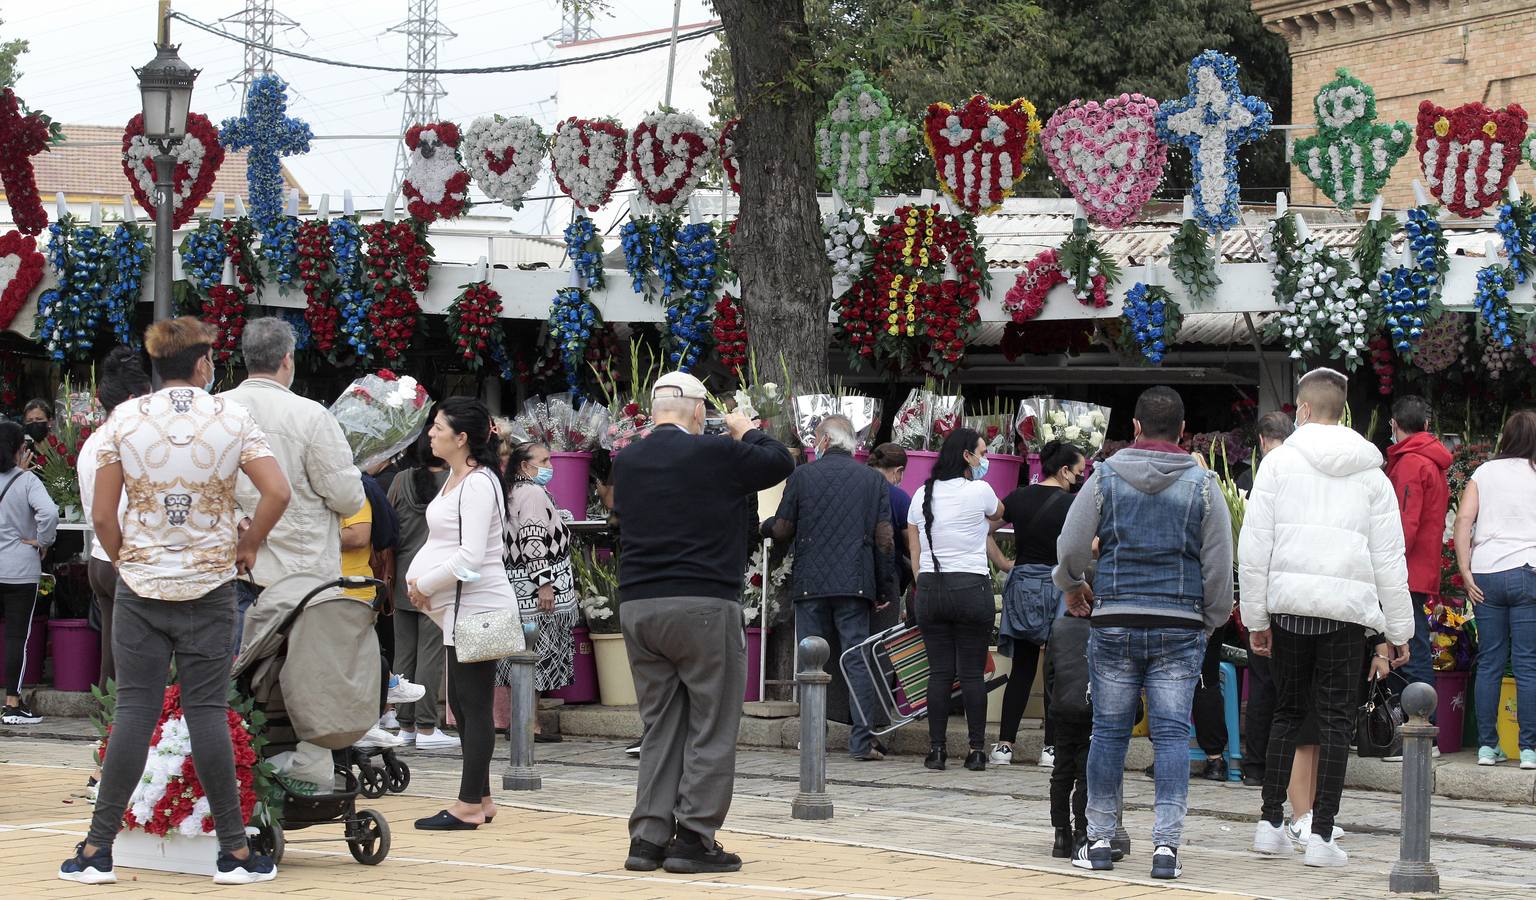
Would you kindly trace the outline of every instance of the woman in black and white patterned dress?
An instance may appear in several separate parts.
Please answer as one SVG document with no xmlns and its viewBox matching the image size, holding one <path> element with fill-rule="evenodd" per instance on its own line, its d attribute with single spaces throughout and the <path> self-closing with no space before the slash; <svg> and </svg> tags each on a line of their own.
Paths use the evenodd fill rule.
<svg viewBox="0 0 1536 900">
<path fill-rule="evenodd" d="M 527 442 L 514 446 L 507 465 L 508 495 L 506 530 L 506 565 L 524 621 L 537 621 L 538 635 L 534 648 L 540 658 L 536 667 L 536 689 L 540 692 L 562 688 L 573 680 L 574 646 L 570 630 L 579 623 L 578 597 L 570 560 L 570 533 L 545 486 L 553 475 L 549 449 L 541 443 Z M 510 662 L 504 659 L 498 666 L 497 684 L 509 684 Z"/>
</svg>

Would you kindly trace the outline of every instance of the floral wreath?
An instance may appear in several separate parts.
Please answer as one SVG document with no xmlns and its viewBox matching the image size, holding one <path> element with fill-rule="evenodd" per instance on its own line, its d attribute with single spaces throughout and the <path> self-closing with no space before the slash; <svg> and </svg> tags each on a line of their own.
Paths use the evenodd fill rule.
<svg viewBox="0 0 1536 900">
<path fill-rule="evenodd" d="M 1122 307 L 1121 347 L 1128 352 L 1138 352 L 1149 364 L 1160 365 L 1168 349 L 1176 342 L 1182 323 L 1182 313 L 1165 288 L 1138 282 L 1127 292 Z"/>
<path fill-rule="evenodd" d="M 638 205 L 642 213 L 670 214 L 683 209 L 709 165 L 711 155 L 718 142 L 717 136 L 698 118 L 688 113 L 664 110 L 646 115 L 629 134 L 627 155 L 629 168 L 639 188 Z"/>
<path fill-rule="evenodd" d="M 1060 246 L 1059 263 L 1081 304 L 1100 310 L 1109 305 L 1108 291 L 1116 284 L 1121 276 L 1120 267 L 1111 254 L 1093 238 L 1085 219 L 1075 219 L 1072 232 Z"/>
<path fill-rule="evenodd" d="M 400 190 L 409 201 L 407 207 L 410 217 L 426 225 L 438 220 L 457 218 L 468 209 L 468 191 L 470 176 L 461 163 L 459 151 L 461 137 L 458 127 L 450 121 L 412 125 L 406 132 L 405 143 L 410 152 L 410 163 Z"/>
<path fill-rule="evenodd" d="M 72 215 L 66 214 L 48 226 L 50 235 L 47 251 L 48 259 L 57 277 L 57 286 L 44 291 L 38 299 L 35 332 L 39 341 L 47 347 L 53 360 L 60 362 L 89 360 L 95 346 L 102 293 L 107 283 L 107 239 L 100 228 L 78 224 Z"/>
<path fill-rule="evenodd" d="M 1465 218 L 1476 218 L 1499 201 L 1519 161 L 1520 148 L 1527 134 L 1527 115 L 1518 103 L 1496 110 L 1477 101 L 1448 109 L 1424 99 L 1419 106 L 1415 144 L 1430 194 L 1452 211 Z"/>
<path fill-rule="evenodd" d="M 828 104 L 827 113 L 817 124 L 816 143 L 819 172 L 846 201 L 855 206 L 868 207 L 889 180 L 892 170 L 906 154 L 913 127 L 893 111 L 889 98 L 869 81 L 863 71 L 853 70 Z"/>
<path fill-rule="evenodd" d="M 734 295 L 727 291 L 722 293 L 714 307 L 713 334 L 717 358 L 722 365 L 739 373 L 748 362 L 748 336 L 743 305 Z"/>
<path fill-rule="evenodd" d="M 606 286 L 603 263 L 603 242 L 592 219 L 584 215 L 579 215 L 564 229 L 564 239 L 566 247 L 566 256 L 571 260 L 573 269 L 582 281 L 582 286 L 592 290 L 601 290 Z"/>
<path fill-rule="evenodd" d="M 1444 371 L 1460 359 L 1466 339 L 1466 314 L 1448 312 L 1424 328 L 1424 334 L 1415 346 L 1411 361 L 1419 369 L 1429 374 L 1434 374 Z"/>
<path fill-rule="evenodd" d="M 426 290 L 432 250 L 424 237 L 425 224 L 420 218 L 407 220 L 374 222 L 362 227 L 364 243 L 362 282 L 365 290 L 372 290 L 372 299 L 366 311 L 368 344 L 385 365 L 394 365 L 403 358 L 414 335 L 420 310 L 416 294 Z"/>
<path fill-rule="evenodd" d="M 739 195 L 741 191 L 739 179 L 739 165 L 734 134 L 740 123 L 739 118 L 732 118 L 723 125 L 719 133 L 718 141 L 720 162 L 726 177 L 727 183 L 732 192 Z"/>
<path fill-rule="evenodd" d="M 302 318 L 309 331 L 309 345 L 324 354 L 329 354 L 334 349 L 338 334 L 339 312 L 335 303 L 335 287 L 332 274 L 331 223 L 323 219 L 311 219 L 300 223 L 296 239 L 297 272 L 306 300 Z"/>
<path fill-rule="evenodd" d="M 240 353 L 240 340 L 247 321 L 247 305 L 245 296 L 237 286 L 220 284 L 209 288 L 199 318 L 218 329 L 211 349 L 215 363 L 232 363 Z"/>
<path fill-rule="evenodd" d="M 1042 142 L 1048 165 L 1083 207 L 1092 222 L 1115 229 L 1132 220 L 1157 189 L 1165 167 L 1167 149 L 1156 131 L 1157 101 L 1138 93 L 1123 94 L 1102 102 L 1075 100 L 1054 112 L 1042 132 Z"/>
<path fill-rule="evenodd" d="M 445 312 L 447 331 L 455 351 L 471 371 L 478 370 L 484 360 L 489 359 L 489 347 L 500 337 L 493 337 L 493 331 L 498 330 L 499 319 L 503 308 L 500 295 L 487 280 L 461 285 L 461 291 Z"/>
<path fill-rule="evenodd" d="M 1054 247 L 1042 251 L 1029 261 L 1005 295 L 1003 303 L 1004 310 L 1009 313 L 1013 324 L 1021 325 L 1037 317 L 1043 309 L 1051 289 L 1068 281 L 1061 267 L 1058 250 Z"/>
<path fill-rule="evenodd" d="M 560 190 L 572 198 L 578 206 L 594 212 L 607 204 L 624 173 L 626 164 L 625 149 L 627 131 L 612 119 L 585 119 L 570 117 L 557 125 L 551 147 L 551 168 Z"/>
<path fill-rule="evenodd" d="M 681 277 L 682 295 L 666 305 L 667 332 L 663 338 L 663 348 L 668 352 L 668 359 L 678 370 L 689 371 L 698 363 L 712 335 L 708 314 L 712 306 L 716 275 L 716 241 L 713 226 L 707 223 L 688 224 L 678 230 L 675 248 Z"/>
<path fill-rule="evenodd" d="M 59 128 L 51 119 L 41 113 L 27 110 L 11 88 L 0 89 L 0 181 L 3 185 L 11 216 L 20 232 L 30 235 L 40 234 L 48 225 L 47 213 L 39 196 L 31 157 L 48 149 L 51 143 L 62 139 Z"/>
<path fill-rule="evenodd" d="M 290 286 L 300 278 L 298 270 L 297 237 L 301 223 L 297 217 L 284 215 L 272 222 L 262 236 L 260 254 L 266 265 L 267 277 L 276 283 L 281 293 L 287 293 Z"/>
<path fill-rule="evenodd" d="M 1500 236 L 1517 284 L 1524 284 L 1536 270 L 1536 258 L 1533 254 L 1532 242 L 1533 236 L 1533 222 L 1536 218 L 1536 203 L 1528 196 L 1523 196 L 1517 201 L 1506 200 L 1500 205 L 1496 228 Z"/>
<path fill-rule="evenodd" d="M 198 206 L 212 189 L 218 171 L 225 157 L 225 150 L 219 139 L 219 131 L 205 115 L 193 112 L 188 114 L 184 138 L 172 148 L 175 159 L 173 182 L 173 226 L 179 228 L 190 221 Z M 129 122 L 123 135 L 122 166 L 136 200 L 149 215 L 154 216 L 156 194 L 154 160 L 159 151 L 144 138 L 142 114 L 137 114 Z"/>
<path fill-rule="evenodd" d="M 1195 220 L 1209 232 L 1229 230 L 1238 224 L 1239 165 L 1238 150 L 1244 144 L 1257 140 L 1270 130 L 1272 119 L 1270 107 L 1258 98 L 1242 94 L 1237 78 L 1238 64 L 1234 58 L 1214 50 L 1206 50 L 1189 62 L 1187 79 L 1189 92 L 1184 98 L 1162 102 L 1157 115 L 1157 135 L 1169 145 L 1179 144 L 1189 151 L 1192 166 Z"/>
<path fill-rule="evenodd" d="M 823 221 L 825 234 L 824 243 L 825 251 L 832 268 L 832 295 L 834 299 L 845 293 L 868 272 L 871 259 L 869 243 L 865 230 L 864 216 L 856 210 L 844 208 L 829 215 Z"/>
<path fill-rule="evenodd" d="M 475 184 L 489 197 L 521 210 L 523 198 L 535 182 L 549 148 L 549 138 L 532 118 L 524 116 L 505 118 L 495 115 L 476 118 L 463 135 L 462 148 L 467 160 L 467 168 Z"/>
<path fill-rule="evenodd" d="M 1448 266 L 1447 241 L 1438 219 L 1438 206 L 1409 208 L 1404 226 L 1413 267 L 1398 267 L 1379 273 L 1375 283 L 1385 314 L 1385 322 L 1390 340 L 1398 353 L 1411 357 L 1417 356 L 1419 342 L 1442 313 L 1440 298 Z"/>
<path fill-rule="evenodd" d="M 680 264 L 677 258 L 676 238 L 683 225 L 676 216 L 632 216 L 621 228 L 621 245 L 632 287 L 635 293 L 644 295 L 647 302 L 669 303 L 677 286 Z"/>
<path fill-rule="evenodd" d="M 1169 263 L 1171 272 L 1183 287 L 1193 306 L 1202 306 L 1214 297 L 1221 280 L 1216 271 L 1216 258 L 1207 233 L 1194 219 L 1186 219 L 1171 240 L 1169 247 Z"/>
<path fill-rule="evenodd" d="M 1041 125 L 1033 104 L 1021 98 L 1006 104 L 994 103 L 984 95 L 976 94 L 958 108 L 943 102 L 929 104 L 922 129 L 924 140 L 934 161 L 940 186 L 965 211 L 973 215 L 983 215 L 995 211 L 1010 194 L 1036 151 Z"/>
<path fill-rule="evenodd" d="M 1515 342 L 1513 328 L 1515 315 L 1509 301 L 1508 294 L 1514 287 L 1515 277 L 1509 266 L 1494 264 L 1478 269 L 1473 301 L 1478 313 L 1481 324 L 1488 331 L 1487 340 L 1505 348 L 1513 347 Z"/>
<path fill-rule="evenodd" d="M 42 279 L 46 261 L 43 253 L 39 251 L 34 237 L 12 230 L 0 236 L 0 331 L 8 329 Z"/>
<path fill-rule="evenodd" d="M 1369 345 L 1367 333 L 1370 308 L 1363 291 L 1363 284 L 1347 261 L 1315 236 L 1308 236 L 1275 267 L 1276 292 L 1288 292 L 1273 326 L 1291 350 L 1291 359 L 1299 360 L 1311 353 L 1341 360 L 1351 370 L 1360 362 Z"/>
<path fill-rule="evenodd" d="M 1301 172 L 1342 210 L 1372 202 L 1391 175 L 1392 168 L 1413 143 L 1413 135 L 1406 122 L 1377 123 L 1374 90 L 1339 67 L 1336 79 L 1323 85 L 1313 99 L 1318 133 L 1295 141 L 1294 156 Z"/>
<path fill-rule="evenodd" d="M 558 291 L 551 306 L 549 318 L 550 338 L 558 351 L 568 387 L 572 393 L 579 396 L 587 349 L 594 331 L 602 327 L 602 316 L 591 302 L 587 291 L 569 286 Z"/>
<path fill-rule="evenodd" d="M 109 243 L 112 273 L 112 280 L 103 299 L 107 320 L 117 341 L 121 344 L 136 348 L 138 343 L 132 331 L 131 322 L 135 308 L 141 299 L 143 278 L 147 269 L 150 238 L 145 226 L 130 222 L 122 222 L 115 228 Z M 4 240 L 0 238 L 0 256 L 4 255 Z"/>
</svg>

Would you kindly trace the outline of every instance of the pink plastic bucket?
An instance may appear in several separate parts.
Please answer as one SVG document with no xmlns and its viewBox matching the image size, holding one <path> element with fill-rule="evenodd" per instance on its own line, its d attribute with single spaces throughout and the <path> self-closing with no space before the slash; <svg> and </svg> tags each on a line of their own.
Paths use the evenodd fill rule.
<svg viewBox="0 0 1536 900">
<path fill-rule="evenodd" d="M 762 658 L 761 653 L 762 648 L 761 637 L 763 629 L 759 627 L 746 627 L 747 679 L 744 700 L 748 702 L 754 702 L 760 700 L 760 678 Z"/>
<path fill-rule="evenodd" d="M 988 470 L 983 480 L 991 485 L 1000 499 L 1005 497 L 1019 487 L 1021 469 L 1024 463 L 1024 458 L 1011 454 L 993 453 L 987 455 Z"/>
<path fill-rule="evenodd" d="M 52 619 L 48 624 L 52 646 L 54 688 L 60 691 L 87 692 L 100 675 L 100 635 L 90 627 L 87 619 Z"/>
<path fill-rule="evenodd" d="M 588 630 L 583 626 L 577 626 L 572 629 L 572 639 L 575 646 L 573 681 L 564 687 L 546 692 L 547 697 L 564 700 L 568 704 L 597 702 L 598 696 L 598 685 L 597 672 L 592 643 Z"/>
<path fill-rule="evenodd" d="M 591 452 L 551 452 L 554 474 L 548 489 L 557 506 L 570 511 L 577 521 L 586 520 L 591 458 Z"/>
<path fill-rule="evenodd" d="M 1459 671 L 1435 672 L 1435 687 L 1438 695 L 1436 721 L 1438 732 L 1437 744 L 1442 753 L 1457 753 L 1463 748 L 1463 727 L 1467 702 L 1467 689 L 1468 673 Z"/>
<path fill-rule="evenodd" d="M 935 451 L 907 450 L 907 462 L 902 479 L 901 486 L 909 496 L 914 495 L 917 489 L 922 487 L 932 473 L 939 453 Z"/>
<path fill-rule="evenodd" d="M 1028 484 L 1034 484 L 1039 482 L 1043 477 L 1043 472 L 1040 454 L 1031 452 L 1027 455 L 1028 479 Z"/>
<path fill-rule="evenodd" d="M 41 616 L 33 619 L 29 636 L 26 644 L 25 663 L 22 674 L 22 685 L 35 685 L 41 682 L 46 644 L 47 620 Z M 7 626 L 14 624 L 7 620 L 0 620 L 0 672 L 5 671 L 6 655 L 4 637 Z"/>
</svg>

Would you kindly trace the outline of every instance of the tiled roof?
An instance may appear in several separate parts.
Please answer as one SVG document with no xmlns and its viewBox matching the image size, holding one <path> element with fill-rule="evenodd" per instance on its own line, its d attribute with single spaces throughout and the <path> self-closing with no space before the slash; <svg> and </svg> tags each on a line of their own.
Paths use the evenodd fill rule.
<svg viewBox="0 0 1536 900">
<path fill-rule="evenodd" d="M 118 126 L 64 125 L 66 141 L 32 158 L 39 193 L 48 205 L 55 193 L 62 191 L 72 199 L 85 198 L 120 203 L 122 195 L 132 190 L 122 167 L 121 142 L 124 128 Z M 210 193 L 222 192 L 231 200 L 237 196 L 246 199 L 249 195 L 246 177 L 247 153 L 227 151 Z M 302 205 L 308 199 L 297 182 L 284 166 L 284 178 L 287 189 L 300 188 Z"/>
</svg>

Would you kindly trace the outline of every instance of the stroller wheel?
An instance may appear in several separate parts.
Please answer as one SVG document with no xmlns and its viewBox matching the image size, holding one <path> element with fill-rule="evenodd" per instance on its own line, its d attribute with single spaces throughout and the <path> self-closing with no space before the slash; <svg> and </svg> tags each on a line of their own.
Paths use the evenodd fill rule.
<svg viewBox="0 0 1536 900">
<path fill-rule="evenodd" d="M 360 768 L 360 791 L 363 796 L 370 799 L 380 798 L 386 791 L 386 775 L 384 769 L 370 765 L 365 765 Z"/>
<path fill-rule="evenodd" d="M 387 790 L 391 793 L 403 793 L 410 784 L 410 771 L 408 766 L 404 761 L 396 759 L 392 753 L 385 756 L 386 765 L 384 770 Z"/>
<path fill-rule="evenodd" d="M 283 829 L 280 823 L 274 821 L 267 825 L 260 826 L 253 842 L 255 852 L 270 856 L 274 863 L 281 863 L 284 854 L 286 843 Z"/>
<path fill-rule="evenodd" d="M 390 831 L 386 820 L 380 813 L 371 809 L 363 809 L 355 819 L 348 820 L 347 829 L 349 850 L 356 860 L 365 865 L 378 865 L 387 857 L 391 844 Z"/>
</svg>

